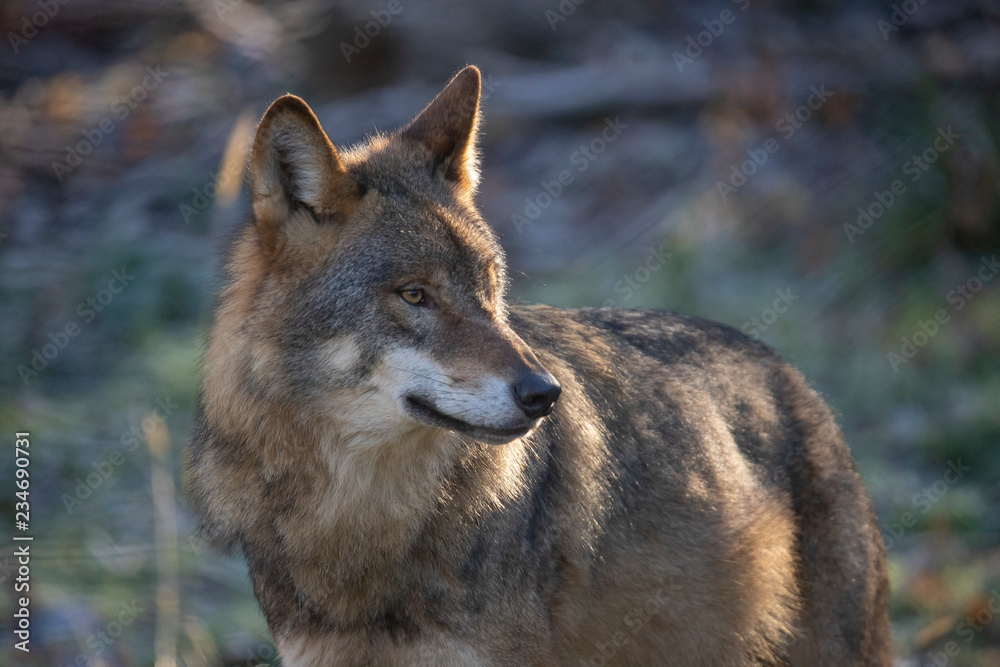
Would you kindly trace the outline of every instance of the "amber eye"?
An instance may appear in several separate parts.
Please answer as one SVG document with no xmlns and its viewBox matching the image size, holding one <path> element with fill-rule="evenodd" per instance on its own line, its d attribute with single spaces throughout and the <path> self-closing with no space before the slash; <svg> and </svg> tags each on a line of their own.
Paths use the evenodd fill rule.
<svg viewBox="0 0 1000 667">
<path fill-rule="evenodd" d="M 425 299 L 425 295 L 423 289 L 408 289 L 400 292 L 401 298 L 411 305 L 420 305 L 424 303 Z"/>
</svg>

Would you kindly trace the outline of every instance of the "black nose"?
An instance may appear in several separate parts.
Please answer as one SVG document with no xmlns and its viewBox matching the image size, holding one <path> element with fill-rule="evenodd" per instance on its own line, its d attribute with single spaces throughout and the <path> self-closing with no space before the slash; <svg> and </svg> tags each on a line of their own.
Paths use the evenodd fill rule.
<svg viewBox="0 0 1000 667">
<path fill-rule="evenodd" d="M 560 396 L 561 388 L 556 380 L 546 372 L 541 373 L 529 372 L 524 375 L 514 383 L 513 387 L 515 402 L 528 418 L 536 419 L 550 414 L 554 403 Z"/>
</svg>

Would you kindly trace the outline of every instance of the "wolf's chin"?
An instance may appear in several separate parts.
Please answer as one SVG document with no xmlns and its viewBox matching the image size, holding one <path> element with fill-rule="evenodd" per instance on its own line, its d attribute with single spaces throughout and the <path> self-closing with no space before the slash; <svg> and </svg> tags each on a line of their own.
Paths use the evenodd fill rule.
<svg viewBox="0 0 1000 667">
<path fill-rule="evenodd" d="M 532 430 L 533 425 L 527 425 L 508 428 L 490 427 L 472 424 L 445 414 L 435 408 L 426 400 L 416 396 L 410 395 L 404 399 L 407 414 L 412 418 L 422 423 L 459 432 L 475 440 L 489 444 L 505 444 L 523 436 Z"/>
</svg>

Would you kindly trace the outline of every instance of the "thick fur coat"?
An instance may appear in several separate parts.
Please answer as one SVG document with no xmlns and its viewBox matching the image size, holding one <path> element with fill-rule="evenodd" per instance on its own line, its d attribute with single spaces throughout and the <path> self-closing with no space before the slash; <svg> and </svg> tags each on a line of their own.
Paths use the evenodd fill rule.
<svg viewBox="0 0 1000 667">
<path fill-rule="evenodd" d="M 286 665 L 600 666 L 605 665 L 890 665 L 885 553 L 870 500 L 828 407 L 799 374 L 765 345 L 726 327 L 679 314 L 650 311 L 507 306 L 504 254 L 474 205 L 480 74 L 469 66 L 407 128 L 346 151 L 336 150 L 305 103 L 289 95 L 273 103 L 258 127 L 250 166 L 254 216 L 235 239 L 205 355 L 200 405 L 189 448 L 189 496 L 202 515 L 206 534 L 245 555 L 254 590 Z"/>
</svg>

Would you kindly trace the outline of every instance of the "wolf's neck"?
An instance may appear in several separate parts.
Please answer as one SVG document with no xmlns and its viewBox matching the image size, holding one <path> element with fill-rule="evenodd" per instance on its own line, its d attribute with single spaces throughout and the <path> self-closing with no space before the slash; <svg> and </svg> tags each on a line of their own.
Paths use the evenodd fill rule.
<svg viewBox="0 0 1000 667">
<path fill-rule="evenodd" d="M 448 432 L 429 429 L 416 429 L 411 433 L 390 437 L 347 435 L 339 433 L 317 444 L 322 461 L 314 496 L 316 500 L 314 522 L 332 531 L 355 539 L 365 536 L 371 549 L 390 548 L 392 543 L 405 541 L 408 526 L 420 525 L 423 517 L 433 512 L 451 470 L 461 458 L 467 445 Z"/>
<path fill-rule="evenodd" d="M 345 619 L 385 603 L 377 596 L 401 589 L 405 572 L 413 573 L 412 557 L 416 546 L 438 521 L 466 521 L 498 509 L 522 492 L 523 467 L 527 464 L 528 444 L 517 441 L 501 447 L 465 442 L 458 436 L 446 431 L 421 427 L 403 435 L 361 437 L 356 433 L 317 433 L 315 428 L 308 429 L 312 441 L 295 443 L 304 460 L 286 477 L 290 488 L 275 488 L 276 501 L 273 525 L 282 543 L 290 577 L 300 596 L 313 600 L 317 608 L 333 610 L 336 618 Z M 296 495 L 289 502 L 289 491 Z"/>
</svg>

